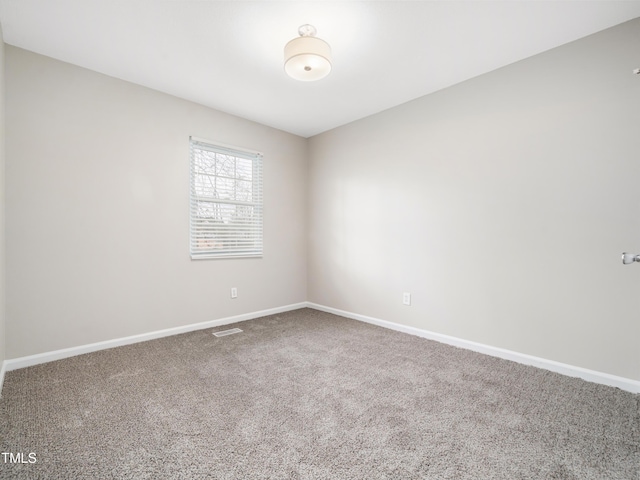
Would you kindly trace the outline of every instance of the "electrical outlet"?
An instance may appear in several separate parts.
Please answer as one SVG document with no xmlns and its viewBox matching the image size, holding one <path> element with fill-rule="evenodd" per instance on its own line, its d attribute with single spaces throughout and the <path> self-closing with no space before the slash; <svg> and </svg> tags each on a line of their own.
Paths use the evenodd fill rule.
<svg viewBox="0 0 640 480">
<path fill-rule="evenodd" d="M 411 305 L 411 293 L 405 292 L 403 294 L 403 304 L 409 306 Z"/>
<path fill-rule="evenodd" d="M 236 287 L 232 287 L 231 290 L 231 298 L 233 299 L 237 298 L 238 294 L 237 289 Z"/>
</svg>

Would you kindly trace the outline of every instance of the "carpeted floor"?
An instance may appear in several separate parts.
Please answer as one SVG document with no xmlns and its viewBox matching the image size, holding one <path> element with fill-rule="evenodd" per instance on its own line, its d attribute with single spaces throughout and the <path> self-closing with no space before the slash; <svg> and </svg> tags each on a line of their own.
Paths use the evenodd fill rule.
<svg viewBox="0 0 640 480">
<path fill-rule="evenodd" d="M 214 329 L 242 328 L 243 333 L 217 338 L 208 329 L 98 352 L 7 373 L 0 405 L 0 448 L 5 452 L 35 454 L 36 463 L 13 464 L 0 461 L 0 478 L 57 479 L 449 479 L 612 479 L 631 480 L 640 479 L 640 396 L 445 345 L 314 310 L 303 309 Z"/>
</svg>

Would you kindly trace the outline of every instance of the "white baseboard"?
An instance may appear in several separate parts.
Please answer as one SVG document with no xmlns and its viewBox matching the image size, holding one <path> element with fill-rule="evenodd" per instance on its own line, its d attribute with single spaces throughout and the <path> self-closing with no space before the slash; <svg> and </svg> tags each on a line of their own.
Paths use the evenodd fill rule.
<svg viewBox="0 0 640 480">
<path fill-rule="evenodd" d="M 48 352 L 12 359 L 4 360 L 2 374 L 6 371 L 10 371 L 35 365 L 49 362 L 96 351 L 150 340 L 188 332 L 225 325 L 302 308 L 307 306 L 306 302 L 285 306 L 209 321 L 177 327 L 95 343 Z M 0 392 L 2 385 L 3 377 L 0 377 Z"/>
<path fill-rule="evenodd" d="M 3 383 L 6 370 L 6 361 L 2 361 L 2 362 L 0 365 L 0 396 L 1 398 Z"/>
<path fill-rule="evenodd" d="M 337 309 L 313 303 L 307 302 L 307 307 L 357 320 L 406 333 L 485 354 L 544 369 L 572 377 L 577 377 L 595 383 L 616 387 L 634 393 L 640 393 L 640 381 L 574 366 L 546 359 L 483 344 L 400 324 Z"/>
<path fill-rule="evenodd" d="M 105 349 L 136 343 L 187 332 L 220 326 L 307 307 L 376 325 L 383 327 L 489 355 L 544 369 L 569 376 L 581 378 L 587 381 L 615 387 L 634 393 L 640 393 L 640 382 L 635 380 L 574 366 L 525 354 L 429 331 L 333 308 L 309 302 L 303 302 L 285 306 L 204 322 L 106 341 L 6 360 L 0 366 L 0 394 L 2 390 L 5 372 Z"/>
</svg>

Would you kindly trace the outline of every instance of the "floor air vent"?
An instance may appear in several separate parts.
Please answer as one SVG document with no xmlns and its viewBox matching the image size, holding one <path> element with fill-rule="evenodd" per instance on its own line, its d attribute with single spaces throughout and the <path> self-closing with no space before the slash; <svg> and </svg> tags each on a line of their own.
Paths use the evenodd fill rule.
<svg viewBox="0 0 640 480">
<path fill-rule="evenodd" d="M 238 328 L 235 328 L 231 329 L 222 331 L 214 332 L 213 333 L 214 336 L 219 337 L 230 335 L 243 332 L 242 331 L 242 330 Z"/>
</svg>

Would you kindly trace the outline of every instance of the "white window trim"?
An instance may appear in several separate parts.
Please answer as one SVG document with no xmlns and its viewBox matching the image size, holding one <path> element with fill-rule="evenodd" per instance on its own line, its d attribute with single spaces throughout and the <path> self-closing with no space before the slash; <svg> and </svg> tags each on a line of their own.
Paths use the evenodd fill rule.
<svg viewBox="0 0 640 480">
<path fill-rule="evenodd" d="M 263 178 L 262 153 L 257 151 L 192 136 L 189 139 L 189 170 L 190 174 L 189 201 L 189 247 L 191 260 L 210 259 L 257 258 L 263 257 Z M 199 202 L 203 201 L 202 197 L 196 197 L 195 192 L 195 168 L 193 150 L 199 146 L 203 147 L 212 152 L 216 152 L 251 160 L 253 165 L 252 180 L 252 201 L 248 203 L 243 201 L 226 199 L 218 201 L 206 200 L 211 203 L 234 205 L 253 205 L 256 216 L 249 228 L 255 239 L 255 244 L 253 248 L 243 249 L 223 248 L 219 250 L 212 248 L 196 248 L 196 231 L 206 228 L 202 221 L 198 221 L 196 214 Z"/>
</svg>

